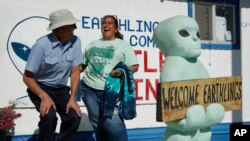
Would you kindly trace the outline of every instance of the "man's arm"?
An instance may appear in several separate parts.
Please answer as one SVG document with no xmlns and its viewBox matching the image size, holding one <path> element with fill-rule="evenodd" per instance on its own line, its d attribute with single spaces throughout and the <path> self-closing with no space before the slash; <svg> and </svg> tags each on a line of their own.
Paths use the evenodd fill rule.
<svg viewBox="0 0 250 141">
<path fill-rule="evenodd" d="M 84 71 L 87 66 L 88 65 L 81 64 L 80 67 L 80 73 Z"/>
<path fill-rule="evenodd" d="M 42 116 L 46 116 L 44 115 L 48 113 L 48 112 L 52 105 L 55 109 L 55 105 L 53 101 L 48 95 L 48 94 L 41 89 L 34 78 L 34 74 L 32 72 L 25 70 L 23 77 L 23 80 L 24 82 L 31 91 L 41 99 L 41 103 L 39 111 L 41 115 Z"/>
<path fill-rule="evenodd" d="M 80 106 L 78 105 L 76 97 L 77 97 L 77 93 L 80 79 L 80 65 L 76 65 L 72 67 L 71 70 L 71 77 L 70 77 L 71 79 L 70 83 L 71 87 L 71 96 L 69 101 L 67 105 L 66 112 L 67 114 L 68 112 L 70 107 L 71 108 L 72 108 L 77 112 L 78 116 L 81 116 L 81 113 Z"/>
</svg>

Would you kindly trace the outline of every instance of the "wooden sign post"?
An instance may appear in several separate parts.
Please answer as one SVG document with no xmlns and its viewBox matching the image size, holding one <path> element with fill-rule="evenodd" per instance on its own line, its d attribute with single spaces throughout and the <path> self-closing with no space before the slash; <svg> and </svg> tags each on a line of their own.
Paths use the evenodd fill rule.
<svg viewBox="0 0 250 141">
<path fill-rule="evenodd" d="M 157 111 L 156 115 L 157 121 L 164 122 L 184 118 L 186 112 L 188 108 L 194 105 L 201 105 L 205 108 L 212 103 L 221 103 L 224 107 L 225 111 L 235 110 L 241 108 L 242 98 L 242 85 L 240 77 L 222 77 L 220 78 L 212 78 L 204 79 L 188 80 L 168 82 L 159 83 L 158 87 L 157 104 Z"/>
</svg>

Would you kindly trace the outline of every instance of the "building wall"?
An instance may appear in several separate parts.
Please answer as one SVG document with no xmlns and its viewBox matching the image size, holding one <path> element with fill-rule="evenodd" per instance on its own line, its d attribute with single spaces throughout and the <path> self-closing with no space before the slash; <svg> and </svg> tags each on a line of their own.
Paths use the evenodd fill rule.
<svg viewBox="0 0 250 141">
<path fill-rule="evenodd" d="M 249 97 L 250 86 L 249 88 L 250 80 L 250 76 L 249 74 L 250 70 L 250 66 L 248 60 L 248 53 L 250 53 L 249 43 L 250 31 L 250 21 L 249 17 L 250 9 L 250 2 L 246 0 L 241 0 L 241 38 L 241 55 L 242 73 L 242 82 L 243 98 L 243 102 L 242 107 L 243 105 L 242 112 L 242 121 L 250 121 L 250 116 L 249 118 L 250 112 L 248 109 Z M 239 61 L 238 63 L 240 63 Z"/>
<path fill-rule="evenodd" d="M 101 37 L 101 33 L 99 28 L 96 23 L 100 22 L 101 17 L 108 14 L 117 15 L 123 24 L 120 31 L 124 34 L 125 40 L 130 42 L 134 49 L 140 52 L 137 56 L 140 63 L 140 70 L 134 75 L 137 82 L 137 107 L 138 117 L 132 120 L 125 121 L 129 130 L 138 129 L 158 128 L 163 129 L 167 126 L 161 122 L 156 122 L 156 86 L 159 78 L 161 66 L 160 62 L 162 55 L 158 49 L 154 45 L 151 41 L 153 30 L 147 26 L 154 28 L 158 22 L 176 15 L 188 15 L 188 3 L 184 0 L 178 1 L 144 0 L 146 1 L 134 0 L 119 1 L 115 0 L 107 0 L 103 1 L 97 0 L 76 0 L 72 1 L 64 0 L 40 0 L 36 1 L 30 0 L 24 0 L 20 1 L 12 0 L 0 0 L 0 16 L 1 20 L 0 29 L 1 32 L 0 37 L 0 88 L 2 91 L 0 102 L 0 107 L 7 106 L 10 99 L 18 99 L 17 111 L 22 113 L 22 117 L 16 120 L 15 135 L 29 135 L 37 133 L 38 114 L 27 96 L 26 87 L 22 81 L 22 74 L 26 62 L 20 59 L 13 50 L 11 43 L 21 43 L 31 48 L 37 38 L 48 33 L 46 29 L 49 23 L 47 19 L 50 12 L 59 9 L 66 8 L 72 11 L 75 16 L 81 20 L 75 33 L 82 39 L 82 49 L 91 41 Z M 238 50 L 225 50 L 203 49 L 199 58 L 208 70 L 211 77 L 219 77 L 241 75 L 243 76 L 243 94 L 246 100 L 248 95 L 249 74 L 248 73 L 250 68 L 246 60 L 249 50 L 248 46 L 249 42 L 249 17 L 249 2 L 246 0 L 242 0 L 241 8 L 242 22 L 247 23 L 247 26 L 241 28 L 242 32 L 241 37 L 242 47 Z M 243 99 L 243 106 L 242 110 L 234 111 L 228 111 L 222 123 L 229 123 L 233 122 L 250 121 L 250 113 L 243 107 L 249 107 L 247 101 Z M 81 100 L 78 100 L 83 112 L 81 125 L 78 132 L 85 131 L 93 131 L 88 119 L 86 109 Z M 238 113 L 244 116 L 238 119 Z"/>
</svg>

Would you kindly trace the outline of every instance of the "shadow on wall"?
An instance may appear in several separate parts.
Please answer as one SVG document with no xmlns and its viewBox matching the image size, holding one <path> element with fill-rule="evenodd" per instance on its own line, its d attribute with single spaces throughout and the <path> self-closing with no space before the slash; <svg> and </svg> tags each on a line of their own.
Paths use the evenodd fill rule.
<svg viewBox="0 0 250 141">
<path fill-rule="evenodd" d="M 241 8 L 250 8 L 250 2 L 246 0 L 241 0 L 240 3 Z"/>
<path fill-rule="evenodd" d="M 74 134 L 71 140 L 74 141 L 78 141 L 80 139 L 84 141 L 95 141 L 95 135 L 93 129 L 91 125 L 88 117 L 87 114 L 83 113 L 81 116 L 81 121 L 78 130 L 78 132 Z M 32 135 L 21 135 L 9 136 L 7 137 L 7 141 L 37 141 L 38 133 L 38 129 L 36 129 L 33 133 Z M 55 139 L 58 133 L 55 133 L 54 135 L 54 139 Z M 86 129 L 90 130 L 91 131 L 86 131 Z"/>
<path fill-rule="evenodd" d="M 240 2 L 241 4 L 240 5 L 241 5 L 241 8 L 250 8 L 250 4 L 248 0 L 240 0 Z M 173 2 L 187 2 L 192 0 L 160 0 L 160 2 L 162 2 L 163 3 L 164 1 L 173 1 Z M 224 1 L 230 1 L 230 0 L 224 0 Z M 197 0 L 198 1 L 198 0 Z M 232 0 L 231 0 L 232 1 Z"/>
<path fill-rule="evenodd" d="M 163 139 L 163 135 L 165 132 L 165 128 L 167 127 L 157 127 L 155 128 L 144 128 L 128 129 L 128 131 L 129 141 L 162 141 Z M 230 133 L 230 127 L 231 123 L 222 123 L 224 124 L 219 124 L 212 127 L 212 136 L 211 141 L 229 141 Z M 92 131 L 80 131 L 82 132 L 77 132 L 73 137 L 72 141 L 95 141 L 94 138 L 94 132 Z M 36 141 L 36 139 L 37 135 L 33 134 L 35 135 L 25 135 L 13 136 L 11 137 L 9 136 L 7 141 Z"/>
<path fill-rule="evenodd" d="M 168 1 L 181 2 L 187 2 L 187 0 L 160 0 L 160 2 Z"/>
<path fill-rule="evenodd" d="M 241 52 L 239 51 L 233 51 L 232 54 L 232 76 L 241 76 L 241 70 L 242 72 L 241 67 L 242 69 L 241 63 L 238 62 L 241 62 Z M 233 110 L 232 113 L 232 122 L 238 122 L 243 121 L 243 113 L 242 108 L 238 110 Z"/>
<path fill-rule="evenodd" d="M 84 141 L 95 141 L 94 134 L 94 132 L 92 131 L 86 131 L 82 132 L 78 132 L 73 135 L 72 140 L 73 141 L 78 141 L 80 139 Z M 34 135 L 23 135 L 13 136 L 9 136 L 7 137 L 7 141 L 37 141 L 37 134 L 32 134 Z M 55 138 L 57 134 L 58 133 L 54 134 L 54 140 Z"/>
<path fill-rule="evenodd" d="M 93 131 L 93 128 L 89 120 L 89 118 L 87 114 L 86 113 L 82 113 L 81 117 L 81 121 L 79 126 L 78 131 L 90 131 L 88 130 Z"/>
</svg>

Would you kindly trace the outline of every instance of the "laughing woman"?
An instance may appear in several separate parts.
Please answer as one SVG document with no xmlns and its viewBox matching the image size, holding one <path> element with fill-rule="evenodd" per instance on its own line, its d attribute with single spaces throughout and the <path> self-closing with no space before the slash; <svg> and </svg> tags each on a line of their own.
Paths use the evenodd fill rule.
<svg viewBox="0 0 250 141">
<path fill-rule="evenodd" d="M 126 128 L 123 120 L 117 111 L 117 107 L 115 110 L 111 118 L 103 118 L 103 104 L 105 84 L 107 76 L 110 75 L 113 77 L 121 77 L 122 73 L 119 71 L 113 69 L 118 63 L 122 61 L 133 73 L 137 72 L 139 65 L 134 51 L 127 41 L 122 40 L 122 36 L 119 31 L 117 18 L 111 15 L 103 16 L 102 27 L 101 25 L 102 38 L 94 41 L 89 44 L 85 49 L 83 56 L 83 77 L 81 81 L 81 88 L 82 98 L 87 109 L 89 118 L 95 132 L 96 138 L 99 141 L 127 141 L 128 139 Z"/>
</svg>

